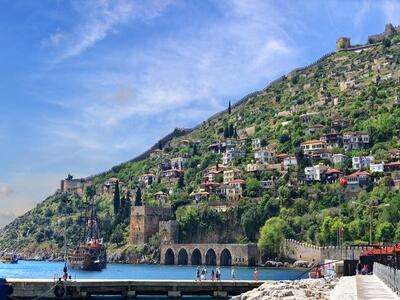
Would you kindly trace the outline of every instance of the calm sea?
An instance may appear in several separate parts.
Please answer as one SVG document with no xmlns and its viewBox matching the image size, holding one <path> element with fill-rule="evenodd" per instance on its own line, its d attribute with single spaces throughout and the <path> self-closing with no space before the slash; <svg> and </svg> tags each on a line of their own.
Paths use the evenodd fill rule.
<svg viewBox="0 0 400 300">
<path fill-rule="evenodd" d="M 153 265 L 108 264 L 105 270 L 98 272 L 68 270 L 74 279 L 149 279 L 195 279 L 196 266 L 175 266 Z M 38 278 L 51 279 L 61 277 L 63 272 L 64 263 L 60 262 L 19 261 L 18 264 L 0 264 L 0 278 Z M 259 280 L 290 280 L 294 279 L 304 272 L 304 270 L 292 269 L 281 269 L 259 268 Z M 246 267 L 235 267 L 236 271 L 236 278 L 239 280 L 251 280 L 254 268 Z M 168 300 L 168 297 L 158 296 L 138 296 L 137 300 Z M 221 267 L 222 279 L 230 279 L 231 267 Z M 184 299 L 189 300 L 204 300 L 208 299 L 215 300 L 211 297 L 197 297 L 185 296 Z M 120 300 L 120 297 L 106 297 L 97 296 L 90 299 L 105 300 Z M 208 277 L 214 267 L 207 265 Z M 302 277 L 306 278 L 307 274 Z"/>
</svg>

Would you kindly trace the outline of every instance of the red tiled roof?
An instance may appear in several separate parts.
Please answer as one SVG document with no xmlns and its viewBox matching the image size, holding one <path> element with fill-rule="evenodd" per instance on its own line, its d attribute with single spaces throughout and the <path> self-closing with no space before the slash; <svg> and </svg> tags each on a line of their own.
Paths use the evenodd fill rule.
<svg viewBox="0 0 400 300">
<path fill-rule="evenodd" d="M 325 142 L 318 140 L 311 140 L 307 141 L 300 144 L 320 144 Z"/>
<path fill-rule="evenodd" d="M 348 177 L 352 177 L 365 176 L 370 176 L 370 174 L 368 172 L 364 171 L 358 171 L 353 173 L 349 175 L 348 176 Z"/>
<path fill-rule="evenodd" d="M 245 183 L 245 181 L 241 179 L 235 179 L 231 181 L 230 180 L 229 184 L 244 183 Z"/>
<path fill-rule="evenodd" d="M 397 162 L 391 162 L 384 165 L 386 166 L 400 166 L 400 161 L 395 161 Z"/>
<path fill-rule="evenodd" d="M 333 168 L 329 168 L 326 172 L 326 174 L 341 173 L 341 171 Z"/>
</svg>

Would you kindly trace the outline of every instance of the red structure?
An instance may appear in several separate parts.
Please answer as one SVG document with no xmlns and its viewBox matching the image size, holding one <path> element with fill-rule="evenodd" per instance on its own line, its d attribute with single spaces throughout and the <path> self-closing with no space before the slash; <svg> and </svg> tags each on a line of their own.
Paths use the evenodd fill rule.
<svg viewBox="0 0 400 300">
<path fill-rule="evenodd" d="M 400 243 L 392 246 L 375 246 L 367 250 L 363 251 L 360 255 L 360 260 L 362 264 L 368 264 L 369 270 L 372 270 L 374 261 L 375 262 L 392 267 L 400 270 Z"/>
</svg>

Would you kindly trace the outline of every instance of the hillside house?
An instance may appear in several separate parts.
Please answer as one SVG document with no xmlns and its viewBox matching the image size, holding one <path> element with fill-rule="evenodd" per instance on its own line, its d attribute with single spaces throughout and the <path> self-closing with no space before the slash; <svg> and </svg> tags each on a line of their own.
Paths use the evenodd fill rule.
<svg viewBox="0 0 400 300">
<path fill-rule="evenodd" d="M 245 169 L 247 173 L 248 172 L 257 172 L 265 170 L 265 165 L 258 162 L 256 163 L 247 164 Z"/>
<path fill-rule="evenodd" d="M 328 168 L 323 175 L 321 179 L 322 182 L 327 183 L 332 183 L 337 182 L 340 177 L 342 174 L 343 173 L 339 170 L 332 168 Z"/>
<path fill-rule="evenodd" d="M 318 116 L 320 114 L 316 112 L 313 112 L 309 113 L 303 114 L 299 116 L 299 121 L 303 124 L 311 124 L 314 117 Z"/>
<path fill-rule="evenodd" d="M 240 169 L 234 168 L 230 169 L 227 169 L 223 171 L 223 183 L 226 184 L 227 184 L 232 181 L 237 179 L 241 179 L 242 174 L 241 173 Z"/>
<path fill-rule="evenodd" d="M 284 170 L 289 170 L 287 169 L 291 168 L 297 169 L 297 158 L 294 156 L 286 156 L 288 157 L 284 158 L 282 162 Z"/>
<path fill-rule="evenodd" d="M 323 125 L 318 123 L 319 124 L 317 124 L 310 126 L 309 127 L 306 132 L 308 134 L 314 134 L 321 131 L 324 127 Z"/>
<path fill-rule="evenodd" d="M 223 184 L 216 188 L 216 194 L 220 196 L 221 197 L 225 198 L 226 201 L 230 202 L 239 201 L 242 195 L 242 191 L 228 185 L 224 184 Z"/>
<path fill-rule="evenodd" d="M 160 191 L 158 192 L 157 192 L 153 194 L 154 198 L 158 201 L 160 206 L 164 206 L 166 204 L 168 195 L 166 195 L 168 194 L 161 191 Z"/>
<path fill-rule="evenodd" d="M 322 141 L 318 140 L 311 140 L 309 141 L 308 141 L 301 143 L 301 149 L 302 149 L 304 154 L 306 155 L 310 155 L 316 151 L 319 150 L 323 150 L 327 148 L 326 143 Z"/>
<path fill-rule="evenodd" d="M 208 150 L 211 151 L 216 154 L 220 154 L 224 152 L 225 151 L 227 147 L 226 142 L 217 142 L 212 144 L 211 143 L 208 147 Z"/>
<path fill-rule="evenodd" d="M 369 173 L 365 171 L 359 171 L 346 176 L 347 182 L 347 186 L 346 191 L 349 192 L 356 193 L 367 187 L 371 182 L 371 177 Z"/>
<path fill-rule="evenodd" d="M 259 138 L 255 138 L 257 139 L 252 139 L 252 149 L 253 151 L 261 149 L 263 145 L 261 144 L 263 144 L 263 140 Z"/>
<path fill-rule="evenodd" d="M 178 170 L 174 169 L 169 169 L 171 170 L 165 170 L 161 172 L 161 179 L 164 180 L 168 180 L 175 179 L 179 178 L 183 171 Z"/>
<path fill-rule="evenodd" d="M 184 167 L 189 160 L 190 156 L 188 153 L 183 153 L 185 154 L 177 154 L 176 157 L 172 158 L 171 161 L 171 168 L 175 170 L 184 170 Z"/>
<path fill-rule="evenodd" d="M 384 171 L 387 172 L 391 172 L 400 171 L 400 161 L 394 161 L 396 162 L 392 162 L 385 164 L 384 165 Z"/>
<path fill-rule="evenodd" d="M 345 119 L 335 119 L 331 121 L 331 127 L 334 131 L 339 132 L 350 125 L 350 121 Z"/>
<path fill-rule="evenodd" d="M 260 149 L 254 152 L 254 156 L 255 160 L 260 162 L 263 163 L 269 163 L 273 161 L 275 157 L 275 150 L 266 148 L 264 149 Z"/>
<path fill-rule="evenodd" d="M 398 149 L 392 149 L 388 151 L 391 159 L 394 160 L 400 160 L 400 150 Z"/>
<path fill-rule="evenodd" d="M 224 142 L 225 142 L 227 148 L 231 148 L 236 146 L 237 144 L 237 139 L 233 138 L 226 138 Z"/>
<path fill-rule="evenodd" d="M 241 179 L 235 179 L 231 181 L 228 184 L 229 186 L 234 188 L 238 191 L 240 191 L 240 195 L 242 194 L 242 190 L 243 190 L 245 185 L 245 181 Z"/>
<path fill-rule="evenodd" d="M 332 157 L 332 161 L 334 166 L 339 166 L 345 163 L 345 162 L 347 158 L 347 156 L 343 154 L 339 153 L 337 154 L 333 154 Z"/>
<path fill-rule="evenodd" d="M 162 161 L 159 165 L 159 169 L 163 171 L 166 170 L 170 170 L 171 168 L 171 161 L 170 159 L 166 159 Z"/>
<path fill-rule="evenodd" d="M 370 141 L 370 139 L 369 134 L 364 133 L 352 132 L 346 132 L 348 133 L 343 133 L 343 146 L 345 151 L 353 150 L 357 150 L 362 148 L 368 145 Z"/>
<path fill-rule="evenodd" d="M 197 191 L 199 192 L 194 192 L 190 195 L 193 197 L 193 202 L 197 204 L 198 203 L 203 202 L 207 202 L 209 197 L 209 193 L 205 191 Z"/>
<path fill-rule="evenodd" d="M 237 148 L 227 149 L 226 151 L 223 155 L 223 164 L 225 165 L 229 165 L 237 158 L 241 157 L 245 157 L 246 152 L 245 151 L 244 149 Z"/>
<path fill-rule="evenodd" d="M 223 172 L 224 169 L 228 167 L 222 164 L 218 163 L 219 164 L 216 164 L 208 168 L 208 172 L 216 171 L 217 172 Z"/>
<path fill-rule="evenodd" d="M 328 147 L 342 147 L 343 143 L 343 138 L 342 134 L 338 133 L 326 133 L 328 134 L 323 134 L 320 139 L 322 141 L 326 143 Z"/>
<path fill-rule="evenodd" d="M 321 174 L 327 170 L 328 168 L 328 167 L 322 164 L 317 164 L 317 165 L 310 167 L 305 167 L 304 171 L 305 177 L 306 182 L 310 182 L 321 181 Z"/>
<path fill-rule="evenodd" d="M 216 182 L 211 181 L 207 181 L 200 184 L 201 189 L 211 194 L 215 192 L 217 188 L 220 184 Z"/>
<path fill-rule="evenodd" d="M 374 164 L 376 163 L 370 163 L 369 169 L 371 173 L 383 173 L 384 171 L 384 164 L 383 162 L 381 163 Z"/>
<path fill-rule="evenodd" d="M 364 156 L 366 157 L 360 156 L 362 157 L 352 157 L 352 168 L 355 170 L 367 169 L 369 168 L 371 163 L 374 163 L 374 157 L 372 156 Z"/>
<path fill-rule="evenodd" d="M 121 180 L 120 182 L 119 179 L 115 177 L 112 177 L 103 183 L 102 189 L 103 193 L 110 195 L 114 194 L 117 183 L 118 183 L 118 187 L 121 189 L 124 184 Z"/>
<path fill-rule="evenodd" d="M 222 168 L 220 171 L 213 170 L 206 172 L 204 176 L 203 177 L 203 181 L 206 182 L 212 182 L 216 181 L 216 177 L 223 172 Z"/>
<path fill-rule="evenodd" d="M 332 157 L 333 155 L 331 151 L 326 149 L 324 150 L 317 150 L 315 151 L 310 155 L 312 159 L 317 161 L 320 160 L 326 160 L 332 162 Z"/>
<path fill-rule="evenodd" d="M 267 180 L 261 181 L 261 184 L 262 190 L 266 191 L 270 190 L 274 190 L 276 187 L 275 181 L 272 179 Z"/>
<path fill-rule="evenodd" d="M 155 174 L 151 173 L 148 173 L 141 175 L 139 179 L 142 182 L 146 185 L 150 185 L 157 181 L 157 178 Z"/>
</svg>

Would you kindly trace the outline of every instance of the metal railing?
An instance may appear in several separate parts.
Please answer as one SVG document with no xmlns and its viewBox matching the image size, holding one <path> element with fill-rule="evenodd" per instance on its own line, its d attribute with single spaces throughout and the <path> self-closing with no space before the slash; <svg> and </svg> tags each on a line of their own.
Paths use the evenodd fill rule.
<svg viewBox="0 0 400 300">
<path fill-rule="evenodd" d="M 373 273 L 395 292 L 398 293 L 400 292 L 400 270 L 375 262 L 374 261 L 373 269 Z"/>
</svg>

